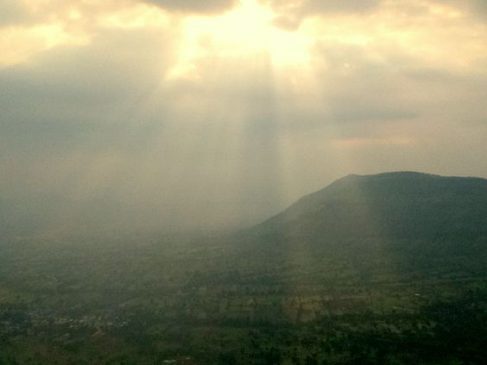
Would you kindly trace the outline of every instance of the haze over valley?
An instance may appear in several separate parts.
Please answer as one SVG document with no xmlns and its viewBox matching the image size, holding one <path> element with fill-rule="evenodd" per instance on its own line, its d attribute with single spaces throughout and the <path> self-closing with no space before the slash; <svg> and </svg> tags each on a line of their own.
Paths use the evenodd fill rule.
<svg viewBox="0 0 487 365">
<path fill-rule="evenodd" d="M 487 9 L 485 0 L 103 0 L 0 0 L 0 365 L 128 364 L 225 365 L 407 364 L 448 365 L 487 364 L 487 111 Z"/>
</svg>

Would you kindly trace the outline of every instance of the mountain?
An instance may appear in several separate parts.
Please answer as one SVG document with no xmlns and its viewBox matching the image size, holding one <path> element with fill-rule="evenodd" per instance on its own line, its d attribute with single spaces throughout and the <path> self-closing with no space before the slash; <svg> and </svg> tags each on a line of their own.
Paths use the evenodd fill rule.
<svg viewBox="0 0 487 365">
<path fill-rule="evenodd" d="M 276 234 L 282 237 L 299 237 L 318 242 L 376 237 L 383 239 L 443 239 L 487 237 L 487 180 L 479 178 L 447 177 L 411 172 L 395 172 L 375 175 L 350 175 L 336 181 L 325 188 L 302 198 L 283 212 L 252 229 L 253 234 Z"/>
<path fill-rule="evenodd" d="M 407 277 L 420 273 L 423 277 L 432 278 L 439 272 L 454 274 L 482 275 L 487 261 L 487 179 L 464 177 L 448 177 L 412 172 L 392 172 L 374 175 L 350 175 L 336 181 L 323 189 L 302 198 L 283 212 L 244 232 L 238 241 L 238 256 L 251 256 L 264 267 L 286 264 L 308 268 L 307 280 L 316 281 L 324 275 L 314 275 L 327 267 L 332 271 L 340 271 L 340 267 L 347 266 L 352 281 L 366 276 L 384 277 L 384 272 L 394 271 L 395 275 Z"/>
</svg>

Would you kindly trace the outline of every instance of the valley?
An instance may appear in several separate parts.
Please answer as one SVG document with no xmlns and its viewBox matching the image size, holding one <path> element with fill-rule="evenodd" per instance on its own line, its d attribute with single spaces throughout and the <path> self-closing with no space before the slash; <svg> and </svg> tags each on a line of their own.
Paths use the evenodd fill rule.
<svg viewBox="0 0 487 365">
<path fill-rule="evenodd" d="M 487 180 L 470 181 L 411 174 L 388 174 L 369 177 L 349 177 L 301 200 L 280 215 L 260 225 L 234 233 L 222 235 L 134 237 L 117 239 L 75 238 L 60 240 L 33 238 L 12 238 L 3 242 L 0 248 L 0 364 L 306 364 L 482 364 L 485 358 L 487 307 L 487 223 Z"/>
</svg>

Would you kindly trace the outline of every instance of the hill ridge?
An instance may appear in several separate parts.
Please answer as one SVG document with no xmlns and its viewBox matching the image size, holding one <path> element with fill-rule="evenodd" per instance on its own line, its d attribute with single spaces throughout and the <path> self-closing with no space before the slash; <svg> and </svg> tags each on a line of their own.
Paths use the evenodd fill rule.
<svg viewBox="0 0 487 365">
<path fill-rule="evenodd" d="M 475 177 L 444 176 L 411 171 L 398 171 L 369 175 L 350 174 L 336 180 L 324 188 L 304 196 L 281 212 L 254 227 L 253 231 L 276 232 L 300 232 L 309 236 L 313 232 L 317 231 L 326 236 L 329 231 L 336 231 L 336 235 L 347 236 L 352 231 L 360 235 L 360 224 L 365 225 L 367 221 L 376 226 L 383 227 L 383 231 L 404 232 L 424 232 L 429 231 L 438 235 L 444 232 L 464 232 L 474 233 L 476 229 L 480 233 L 486 231 L 482 224 L 487 225 L 487 179 Z M 365 226 L 361 228 L 366 232 L 369 229 Z"/>
</svg>

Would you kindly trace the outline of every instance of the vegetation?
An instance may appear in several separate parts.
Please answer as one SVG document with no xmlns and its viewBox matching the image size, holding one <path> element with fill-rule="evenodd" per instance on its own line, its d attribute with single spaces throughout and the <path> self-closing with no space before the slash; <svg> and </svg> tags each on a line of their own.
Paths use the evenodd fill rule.
<svg viewBox="0 0 487 365">
<path fill-rule="evenodd" d="M 196 237 L 137 237 L 106 240 L 82 238 L 59 241 L 39 238 L 5 238 L 0 245 L 0 364 L 392 364 L 485 364 L 487 357 L 487 275 L 487 181 L 478 179 L 443 178 L 426 175 L 403 173 L 363 177 L 351 176 L 303 199 L 280 215 L 258 226 L 232 235 Z"/>
</svg>

